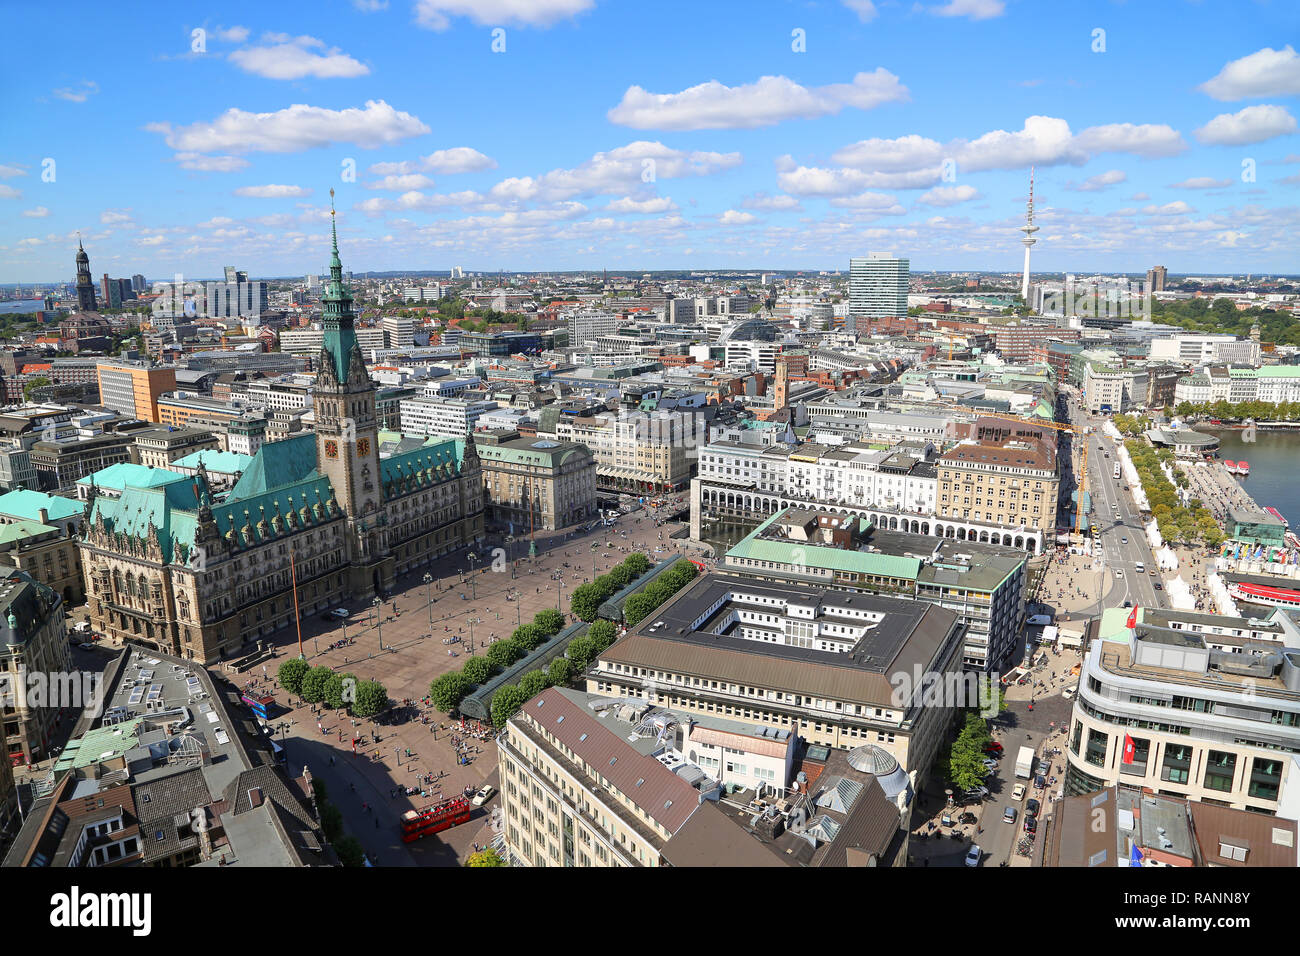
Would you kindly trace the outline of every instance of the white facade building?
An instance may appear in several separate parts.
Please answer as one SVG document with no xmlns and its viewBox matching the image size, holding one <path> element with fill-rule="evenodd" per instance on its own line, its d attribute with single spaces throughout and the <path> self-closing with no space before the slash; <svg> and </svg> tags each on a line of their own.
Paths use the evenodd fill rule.
<svg viewBox="0 0 1300 956">
<path fill-rule="evenodd" d="M 432 396 L 404 400 L 400 402 L 401 431 L 409 434 L 454 437 L 463 438 L 473 431 L 480 416 L 499 407 L 494 401 L 472 401 L 448 397 Z"/>
</svg>

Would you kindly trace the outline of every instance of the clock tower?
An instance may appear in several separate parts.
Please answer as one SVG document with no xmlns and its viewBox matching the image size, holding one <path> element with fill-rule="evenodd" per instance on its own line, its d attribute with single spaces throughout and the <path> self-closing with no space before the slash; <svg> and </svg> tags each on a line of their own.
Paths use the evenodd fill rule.
<svg viewBox="0 0 1300 956">
<path fill-rule="evenodd" d="M 315 429 L 319 472 L 329 480 L 346 519 L 352 596 L 365 596 L 379 589 L 390 590 L 394 584 L 393 561 L 388 550 L 379 461 L 376 389 L 367 372 L 356 335 L 352 296 L 343 284 L 331 188 L 332 255 L 329 266 L 330 276 L 322 299 L 324 335 L 314 390 Z"/>
</svg>

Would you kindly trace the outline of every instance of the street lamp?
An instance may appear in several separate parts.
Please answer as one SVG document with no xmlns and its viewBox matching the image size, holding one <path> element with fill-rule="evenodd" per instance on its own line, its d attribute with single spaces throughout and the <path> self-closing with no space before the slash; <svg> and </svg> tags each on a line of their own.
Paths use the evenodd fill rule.
<svg viewBox="0 0 1300 956">
<path fill-rule="evenodd" d="M 562 578 L 558 581 L 557 600 L 557 610 L 562 612 L 562 593 L 564 585 Z"/>
<path fill-rule="evenodd" d="M 426 586 L 426 595 L 428 608 L 429 622 L 429 633 L 430 639 L 433 635 L 432 602 L 430 586 L 433 579 L 431 573 L 426 572 L 423 576 L 423 581 Z"/>
<path fill-rule="evenodd" d="M 382 601 L 377 595 L 373 601 L 373 606 L 375 610 L 376 620 L 376 626 L 378 631 L 379 651 L 383 652 L 382 635 Z"/>
<path fill-rule="evenodd" d="M 475 618 L 468 618 L 467 621 L 470 631 L 469 653 L 472 655 L 474 650 L 473 628 L 478 619 Z"/>
</svg>

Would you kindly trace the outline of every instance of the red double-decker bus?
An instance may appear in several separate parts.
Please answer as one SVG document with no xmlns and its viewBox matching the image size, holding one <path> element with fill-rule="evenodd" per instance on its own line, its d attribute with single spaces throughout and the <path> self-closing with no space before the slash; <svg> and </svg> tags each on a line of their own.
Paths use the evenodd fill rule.
<svg viewBox="0 0 1300 956">
<path fill-rule="evenodd" d="M 402 814 L 401 820 L 402 840 L 408 843 L 413 842 L 429 834 L 441 831 L 470 820 L 472 809 L 469 800 L 462 796 L 449 799 L 420 810 L 409 810 Z"/>
</svg>

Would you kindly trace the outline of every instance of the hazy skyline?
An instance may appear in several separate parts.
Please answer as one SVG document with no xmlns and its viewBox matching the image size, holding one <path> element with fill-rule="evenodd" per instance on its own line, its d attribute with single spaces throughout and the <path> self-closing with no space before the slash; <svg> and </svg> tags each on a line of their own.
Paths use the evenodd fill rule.
<svg viewBox="0 0 1300 956">
<path fill-rule="evenodd" d="M 756 5 L 616 4 L 599 0 L 358 0 L 333 6 L 227 4 L 219 18 L 193 22 L 173 6 L 68 11 L 59 36 L 77 60 L 51 63 L 39 44 L 14 44 L 3 68 L 9 144 L 0 152 L 0 282 L 70 280 L 79 229 L 96 275 L 216 276 L 228 262 L 262 277 L 321 271 L 328 256 L 328 189 L 336 189 L 344 266 L 354 271 L 469 270 L 845 269 L 850 256 L 881 250 L 910 258 L 914 269 L 1017 271 L 1029 165 L 1037 167 L 1035 271 L 1140 272 L 1159 262 L 1178 275 L 1295 272 L 1300 208 L 1300 55 L 1292 45 L 1300 15 L 1281 3 L 1188 3 L 1102 5 L 1090 10 L 1005 0 L 910 4 L 854 0 Z M 11 36 L 40 36 L 42 12 L 30 7 L 10 10 Z"/>
</svg>

